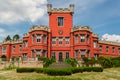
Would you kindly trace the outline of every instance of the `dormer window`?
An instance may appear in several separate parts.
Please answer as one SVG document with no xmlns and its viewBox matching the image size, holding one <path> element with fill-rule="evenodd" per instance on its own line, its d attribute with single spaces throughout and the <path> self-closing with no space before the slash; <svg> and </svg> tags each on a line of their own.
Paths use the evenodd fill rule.
<svg viewBox="0 0 120 80">
<path fill-rule="evenodd" d="M 64 17 L 58 17 L 58 26 L 63 26 L 64 22 Z"/>
</svg>

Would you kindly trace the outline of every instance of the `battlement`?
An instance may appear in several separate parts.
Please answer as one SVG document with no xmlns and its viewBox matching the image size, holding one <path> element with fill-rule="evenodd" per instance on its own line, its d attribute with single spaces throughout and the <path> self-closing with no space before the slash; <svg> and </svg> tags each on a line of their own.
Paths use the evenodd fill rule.
<svg viewBox="0 0 120 80">
<path fill-rule="evenodd" d="M 70 30 L 72 31 L 70 32 L 73 32 L 81 30 L 82 32 L 82 30 L 92 32 L 92 29 L 91 28 L 87 26 L 82 26 L 84 27 L 80 26 L 76 26 Z"/>
<path fill-rule="evenodd" d="M 10 39 L 9 41 L 3 41 L 2 44 L 11 44 L 11 43 Z"/>
<path fill-rule="evenodd" d="M 29 37 L 29 35 L 30 34 L 27 33 L 23 34 L 23 37 Z"/>
<path fill-rule="evenodd" d="M 48 4 L 47 7 L 48 9 L 47 10 L 49 14 L 52 13 L 72 13 L 73 15 L 74 11 L 74 4 L 70 4 L 70 9 L 68 8 L 53 8 L 52 10 L 52 4 Z"/>
<path fill-rule="evenodd" d="M 31 28 L 30 28 L 29 32 L 30 32 L 38 30 L 49 32 L 50 32 L 50 28 L 46 27 L 48 26 L 40 25 L 41 26 L 36 25 L 34 26 Z"/>
<path fill-rule="evenodd" d="M 98 38 L 98 34 L 92 34 L 92 37 L 94 37 Z"/>
<path fill-rule="evenodd" d="M 21 40 L 9 41 L 11 40 L 7 41 L 4 41 L 0 44 L 15 44 L 22 43 L 24 41 L 22 40 Z"/>
<path fill-rule="evenodd" d="M 22 43 L 24 41 L 22 40 L 14 40 L 16 41 L 12 41 L 11 44 L 15 44 Z"/>
<path fill-rule="evenodd" d="M 120 46 L 120 43 L 116 42 L 107 41 L 103 40 L 99 40 L 99 43 L 104 44 L 112 45 L 116 45 Z"/>
</svg>

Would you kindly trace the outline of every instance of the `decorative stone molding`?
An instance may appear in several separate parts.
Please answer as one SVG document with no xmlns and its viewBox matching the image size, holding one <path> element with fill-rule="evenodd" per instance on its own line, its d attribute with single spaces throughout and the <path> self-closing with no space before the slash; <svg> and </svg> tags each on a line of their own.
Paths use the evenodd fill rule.
<svg viewBox="0 0 120 80">
<path fill-rule="evenodd" d="M 40 25 L 41 26 L 36 25 L 34 26 L 31 28 L 30 28 L 29 32 L 30 32 L 38 30 L 49 32 L 50 32 L 50 28 L 46 27 L 48 26 Z"/>
<path fill-rule="evenodd" d="M 120 43 L 116 42 L 107 41 L 103 40 L 99 40 L 99 43 L 104 44 L 116 45 L 120 46 Z"/>
<path fill-rule="evenodd" d="M 80 31 L 84 30 L 87 31 L 92 32 L 92 29 L 91 28 L 87 26 L 82 26 L 84 27 L 80 26 L 76 26 L 70 30 L 72 31 L 70 32 Z"/>
</svg>

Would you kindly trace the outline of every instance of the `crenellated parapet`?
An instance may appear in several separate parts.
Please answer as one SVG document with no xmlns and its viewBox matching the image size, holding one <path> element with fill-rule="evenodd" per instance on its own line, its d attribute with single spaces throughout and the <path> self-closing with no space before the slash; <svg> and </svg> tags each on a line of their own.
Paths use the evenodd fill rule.
<svg viewBox="0 0 120 80">
<path fill-rule="evenodd" d="M 113 45 L 120 46 L 120 43 L 116 42 L 108 41 L 103 40 L 99 40 L 99 43 L 104 44 Z"/>
<path fill-rule="evenodd" d="M 29 37 L 29 35 L 30 34 L 27 33 L 23 34 L 23 37 Z"/>
<path fill-rule="evenodd" d="M 34 26 L 31 28 L 30 28 L 29 32 L 41 30 L 42 31 L 50 32 L 50 28 L 46 27 L 48 26 L 40 25 L 41 26 L 36 25 Z"/>
<path fill-rule="evenodd" d="M 12 41 L 11 44 L 18 44 L 23 42 L 23 40 L 14 40 L 16 41 Z"/>
<path fill-rule="evenodd" d="M 18 44 L 23 42 L 23 40 L 16 40 L 14 41 L 10 40 L 8 41 L 4 41 L 0 44 Z"/>
<path fill-rule="evenodd" d="M 98 38 L 98 34 L 92 34 L 92 37 Z"/>
<path fill-rule="evenodd" d="M 11 44 L 11 40 L 7 40 L 9 41 L 3 41 L 2 44 Z"/>
<path fill-rule="evenodd" d="M 72 28 L 71 31 L 71 32 L 80 31 L 87 31 L 92 32 L 92 29 L 91 28 L 87 26 L 82 26 L 84 27 L 80 26 L 76 26 Z"/>
<path fill-rule="evenodd" d="M 48 4 L 47 6 L 48 10 L 47 8 L 48 13 L 72 13 L 73 15 L 74 11 L 74 4 L 70 4 L 70 9 L 68 8 L 53 8 L 52 10 L 52 4 Z"/>
</svg>

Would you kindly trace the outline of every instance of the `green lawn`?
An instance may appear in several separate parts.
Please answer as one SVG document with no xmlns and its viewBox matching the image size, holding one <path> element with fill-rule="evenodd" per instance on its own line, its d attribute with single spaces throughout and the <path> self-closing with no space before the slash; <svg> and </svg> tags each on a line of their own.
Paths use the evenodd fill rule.
<svg viewBox="0 0 120 80">
<path fill-rule="evenodd" d="M 120 68 L 112 68 L 108 69 L 104 69 L 104 72 L 87 72 L 81 73 L 73 74 L 70 76 L 49 76 L 44 74 L 34 73 L 16 73 L 16 72 L 15 70 L 7 71 L 0 71 L 0 80 L 120 80 Z"/>
</svg>

